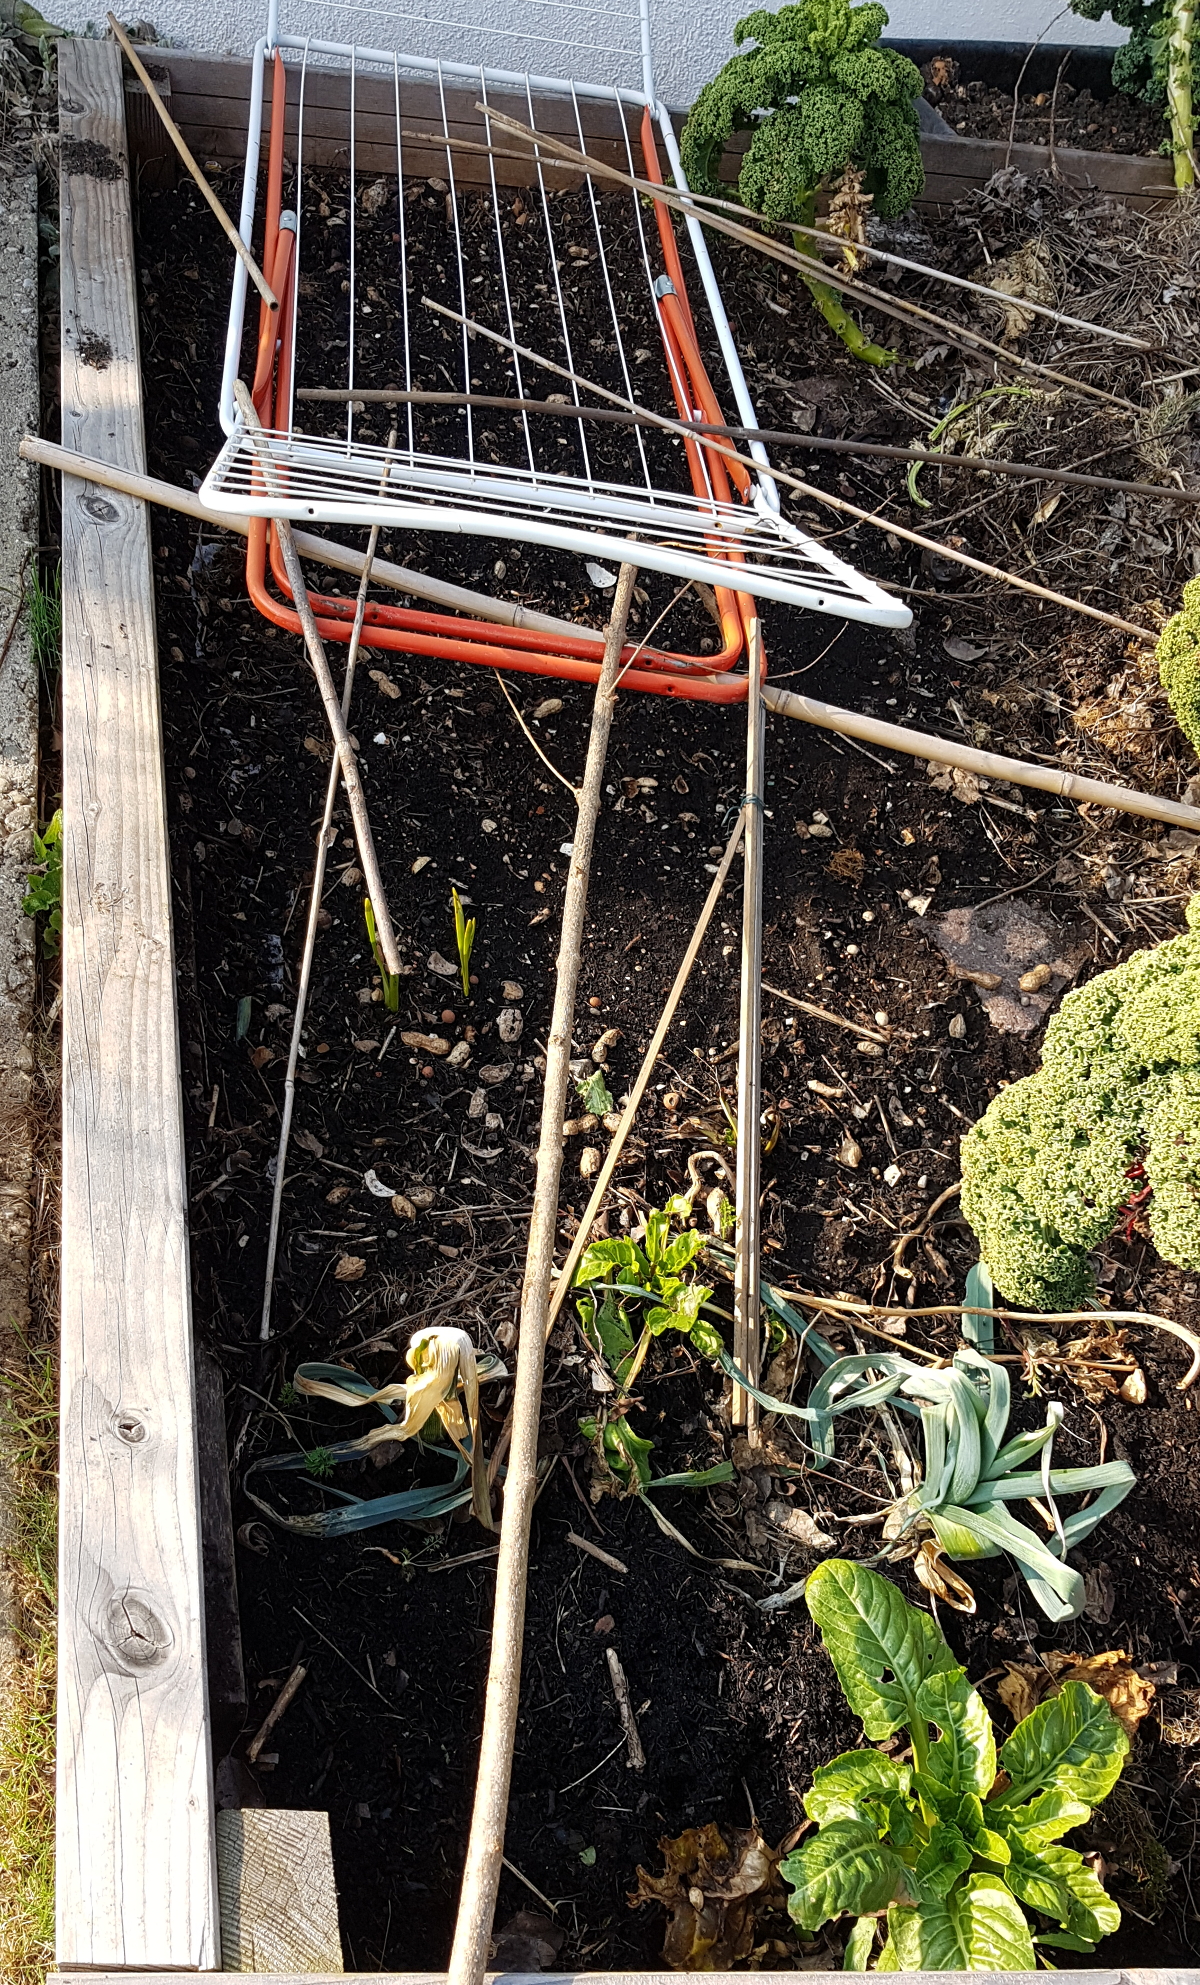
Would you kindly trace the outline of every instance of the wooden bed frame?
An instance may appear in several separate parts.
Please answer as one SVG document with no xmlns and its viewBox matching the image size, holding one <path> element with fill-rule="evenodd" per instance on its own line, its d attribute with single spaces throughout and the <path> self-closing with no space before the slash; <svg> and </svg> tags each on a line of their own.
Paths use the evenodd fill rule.
<svg viewBox="0 0 1200 1985">
<path fill-rule="evenodd" d="M 87 1972 L 95 1985 L 172 1985 L 180 1972 L 215 1971 L 224 1964 L 274 1981 L 342 1975 L 325 1814 L 217 1814 L 214 1800 L 196 1377 L 192 1340 L 186 1183 L 166 809 L 149 520 L 141 502 L 64 476 L 62 488 L 63 912 L 62 1405 L 56 1980 Z M 145 467 L 130 181 L 175 170 L 142 87 L 125 80 L 113 41 L 60 41 L 62 442 L 136 472 Z M 250 63 L 233 59 L 151 48 L 143 51 L 198 157 L 226 164 L 242 161 Z M 1144 206 L 1171 193 L 1165 162 L 1059 151 L 1058 169 Z M 928 138 L 926 204 L 958 198 L 1003 164 L 1004 146 Z M 1200 1985 L 1200 1972 L 1059 1972 L 1063 1985 Z M 309 159 L 340 163 L 339 120 L 331 115 L 324 157 L 308 131 Z M 452 109 L 466 136 L 482 134 L 468 94 Z M 1048 163 L 1033 147 L 1014 146 L 1011 163 L 1026 172 Z M 525 163 L 499 160 L 505 183 L 528 183 Z M 562 1974 L 575 1985 L 607 1985 L 610 1973 Z M 337 109 L 337 78 L 314 87 Z M 435 1985 L 425 1974 L 387 1974 L 410 1985 Z M 413 85 L 414 123 L 431 92 Z M 668 1974 L 644 1972 L 637 1985 L 667 1985 Z M 760 1985 L 783 1985 L 791 1974 L 758 1974 Z M 232 1561 L 213 1586 L 228 1593 Z"/>
</svg>

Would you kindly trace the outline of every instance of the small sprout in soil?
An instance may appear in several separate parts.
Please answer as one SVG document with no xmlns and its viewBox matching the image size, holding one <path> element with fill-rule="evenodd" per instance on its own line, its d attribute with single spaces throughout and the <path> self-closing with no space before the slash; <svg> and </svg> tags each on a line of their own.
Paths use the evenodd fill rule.
<svg viewBox="0 0 1200 1985">
<path fill-rule="evenodd" d="M 334 1461 L 332 1453 L 328 1447 L 318 1446 L 307 1452 L 304 1458 L 306 1470 L 310 1475 L 319 1480 L 325 1480 L 332 1477 L 334 1470 Z"/>
<path fill-rule="evenodd" d="M 26 916 L 44 916 L 46 920 L 42 932 L 43 951 L 47 957 L 56 956 L 60 949 L 62 925 L 62 810 L 58 808 L 48 823 L 32 834 L 36 865 L 27 876 L 27 889 L 22 906 Z"/>
<path fill-rule="evenodd" d="M 597 1068 L 594 1073 L 576 1081 L 575 1087 L 583 1103 L 586 1114 L 598 1119 L 614 1109 L 614 1100 L 606 1084 L 603 1069 Z"/>
<path fill-rule="evenodd" d="M 471 980 L 469 968 L 476 931 L 476 918 L 466 918 L 457 889 L 452 886 L 452 899 L 457 952 L 464 998 L 469 999 Z"/>
<path fill-rule="evenodd" d="M 990 1715 L 932 1618 L 910 1606 L 890 1582 L 858 1564 L 830 1558 L 809 1577 L 804 1594 L 847 1699 L 871 1744 L 886 1744 L 904 1730 L 912 1757 L 866 1748 L 845 1753 L 818 1769 L 803 1805 L 820 1829 L 780 1864 L 793 1918 L 809 1933 L 839 1915 L 854 1915 L 843 1968 L 869 1970 L 877 1933 L 884 1939 L 875 1969 L 1034 1971 L 1038 1946 L 1088 1954 L 1121 1924 L 1120 1910 L 1080 1854 L 1060 1843 L 1113 1789 L 1129 1752 L 1129 1738 L 1107 1704 L 1084 1681 L 1070 1680 L 1020 1722 L 998 1753 Z M 1039 1928 L 1039 1917 L 1061 1925 L 1057 1931 Z"/>
<path fill-rule="evenodd" d="M 380 974 L 384 1005 L 388 1011 L 397 1012 L 399 1005 L 399 975 L 389 974 L 381 948 L 372 904 L 369 895 L 364 899 L 364 915 L 369 942 Z"/>
</svg>

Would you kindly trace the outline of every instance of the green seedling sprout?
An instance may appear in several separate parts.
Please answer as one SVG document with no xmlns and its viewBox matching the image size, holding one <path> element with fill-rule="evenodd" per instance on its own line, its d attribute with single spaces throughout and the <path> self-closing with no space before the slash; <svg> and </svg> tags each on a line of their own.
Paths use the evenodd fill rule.
<svg viewBox="0 0 1200 1985">
<path fill-rule="evenodd" d="M 846 1913 L 854 1917 L 843 1964 L 846 1970 L 1033 1972 L 1045 1946 L 1088 1955 L 1120 1925 L 1121 1912 L 1081 1854 L 1060 1843 L 1113 1790 L 1129 1752 L 1129 1738 L 1107 1703 L 1082 1682 L 1068 1681 L 1021 1722 L 998 1750 L 989 1712 L 930 1615 L 911 1607 L 892 1583 L 855 1562 L 829 1558 L 809 1576 L 804 1594 L 851 1709 L 860 1717 L 870 1747 L 847 1752 L 817 1770 L 803 1806 L 819 1830 L 780 1863 L 780 1875 L 792 1887 L 788 1911 L 807 1934 Z M 871 1966 L 877 1935 L 884 1943 Z M 910 1749 L 893 1742 L 902 1731 Z"/>
<path fill-rule="evenodd" d="M 44 952 L 48 956 L 57 956 L 61 946 L 62 920 L 62 811 L 59 807 L 47 824 L 32 834 L 36 865 L 27 876 L 27 889 L 22 906 L 26 916 L 45 916 L 42 938 Z"/>
<path fill-rule="evenodd" d="M 474 917 L 467 919 L 456 887 L 452 886 L 452 896 L 456 944 L 464 999 L 470 999 L 470 983 L 469 968 L 476 930 L 476 921 Z"/>
<path fill-rule="evenodd" d="M 368 895 L 364 900 L 364 916 L 371 949 L 380 973 L 385 1009 L 394 1012 L 399 1010 L 399 976 L 388 972 L 380 945 L 371 899 Z"/>
</svg>

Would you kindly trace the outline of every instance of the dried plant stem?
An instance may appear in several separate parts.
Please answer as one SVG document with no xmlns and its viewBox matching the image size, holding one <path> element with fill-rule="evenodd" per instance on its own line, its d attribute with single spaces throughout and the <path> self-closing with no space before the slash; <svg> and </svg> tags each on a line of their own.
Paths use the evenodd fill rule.
<svg viewBox="0 0 1200 1985">
<path fill-rule="evenodd" d="M 699 211 L 693 196 L 683 196 L 657 182 L 639 179 L 592 159 L 557 139 L 536 131 L 481 104 L 475 105 L 493 122 L 538 148 L 565 159 L 592 174 L 612 180 L 688 215 L 775 260 L 835 286 L 839 292 L 861 297 L 886 317 L 932 326 L 939 334 L 973 354 L 984 352 L 1022 372 L 1038 375 L 1085 396 L 1095 398 L 1135 414 L 1140 411 L 1134 403 L 1026 358 L 974 331 L 910 301 L 887 297 L 874 286 L 845 276 L 814 257 L 787 247 L 762 231 L 762 217 L 747 213 L 753 227 L 732 222 L 715 211 Z M 808 224 L 798 221 L 792 224 L 797 233 L 809 234 Z"/>
<path fill-rule="evenodd" d="M 504 1834 L 519 1697 L 530 1525 L 537 1484 L 537 1444 L 562 1157 L 562 1128 L 568 1088 L 573 1024 L 593 842 L 602 796 L 603 776 L 628 615 L 637 568 L 624 563 L 619 574 L 596 694 L 563 911 L 553 1014 L 548 1037 L 536 1179 L 523 1290 L 512 1417 L 512 1436 L 505 1490 L 490 1658 L 478 1778 L 447 1985 L 480 1985 L 485 1969 L 503 1854 Z"/>
<path fill-rule="evenodd" d="M 765 445 L 924 465 L 1038 482 L 1132 494 L 1165 501 L 1200 504 L 1200 490 L 1095 475 L 1043 465 L 821 435 L 697 420 L 686 423 L 695 434 L 761 442 Z M 509 395 L 409 390 L 396 388 L 358 389 L 313 387 L 297 389 L 296 399 L 343 405 L 352 401 L 387 406 L 409 403 L 476 407 L 516 414 L 532 413 L 563 420 L 643 426 L 654 424 L 643 414 L 612 408 L 598 408 Z M 1101 455 L 1122 452 L 1115 448 L 1101 451 Z M 1021 309 L 1032 307 L 1022 298 Z"/>
<path fill-rule="evenodd" d="M 1027 594 L 1114 627 L 1152 645 L 1158 637 L 1148 629 L 1012 574 L 838 497 L 779 468 L 762 464 L 715 439 L 706 442 L 706 448 L 789 490 L 942 557 Z M 649 423 L 683 439 L 693 438 L 689 425 L 653 412 L 458 312 L 424 296 L 425 307 L 500 346 L 610 402 L 643 414 Z"/>
<path fill-rule="evenodd" d="M 761 688 L 762 650 L 758 619 L 750 623 L 745 788 L 742 803 L 746 821 L 744 846 L 737 1114 L 733 1354 L 736 1365 L 754 1387 L 759 1386 L 761 1338 L 760 1317 L 761 1056 L 764 710 Z M 744 1428 L 752 1445 L 758 1440 L 758 1404 L 751 1393 L 734 1381 L 731 1396 L 731 1425 Z"/>
<path fill-rule="evenodd" d="M 299 1663 L 292 1671 L 248 1748 L 247 1753 L 248 1762 L 252 1765 L 256 1762 L 267 1738 L 292 1702 L 307 1675 L 307 1668 Z"/>
</svg>

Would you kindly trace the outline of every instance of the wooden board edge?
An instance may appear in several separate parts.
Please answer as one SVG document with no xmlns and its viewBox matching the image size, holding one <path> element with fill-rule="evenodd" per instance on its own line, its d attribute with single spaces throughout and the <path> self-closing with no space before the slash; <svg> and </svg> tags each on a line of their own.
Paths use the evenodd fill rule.
<svg viewBox="0 0 1200 1985">
<path fill-rule="evenodd" d="M 219 1960 L 212 1780 L 207 1710 L 184 1150 L 169 864 L 149 521 L 145 505 L 63 478 L 63 1178 L 57 1961 L 79 1970 L 215 1967 Z M 70 443 L 134 470 L 145 463 L 128 149 L 119 53 L 114 44 L 79 37 L 59 46 L 63 437 Z"/>
</svg>

